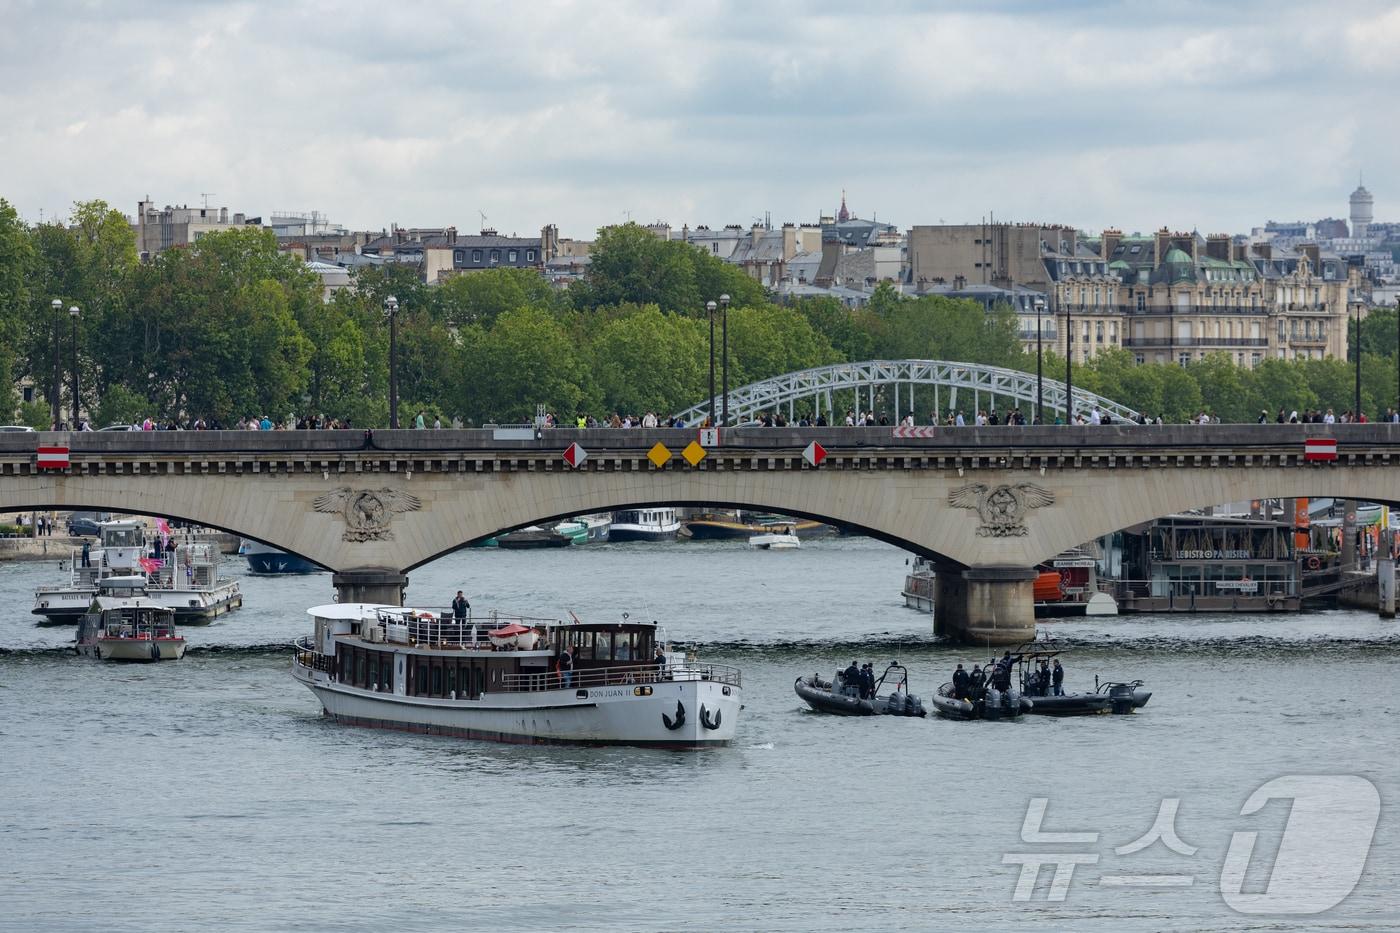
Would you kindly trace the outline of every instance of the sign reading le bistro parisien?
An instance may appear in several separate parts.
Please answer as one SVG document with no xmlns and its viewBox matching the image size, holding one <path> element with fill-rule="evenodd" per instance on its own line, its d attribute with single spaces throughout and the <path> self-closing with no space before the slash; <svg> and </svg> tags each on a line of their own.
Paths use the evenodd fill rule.
<svg viewBox="0 0 1400 933">
<path fill-rule="evenodd" d="M 1252 556 L 1248 550 L 1242 549 L 1220 550 L 1200 549 L 1202 550 L 1176 550 L 1176 560 L 1250 560 Z"/>
</svg>

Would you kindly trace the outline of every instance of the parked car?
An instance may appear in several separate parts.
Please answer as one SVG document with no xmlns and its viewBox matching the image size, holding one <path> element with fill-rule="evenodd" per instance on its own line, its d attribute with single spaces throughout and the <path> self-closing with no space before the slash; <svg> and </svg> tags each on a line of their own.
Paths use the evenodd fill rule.
<svg viewBox="0 0 1400 933">
<path fill-rule="evenodd" d="M 5 425 L 0 427 L 0 433 L 13 432 L 27 432 L 32 433 L 35 431 L 32 427 L 16 425 Z"/>
<path fill-rule="evenodd" d="M 100 530 L 99 522 L 89 518 L 74 518 L 69 520 L 67 527 L 67 532 L 70 537 L 81 536 L 98 537 Z"/>
<path fill-rule="evenodd" d="M 97 430 L 104 432 L 111 431 L 137 431 L 141 430 L 140 426 L 128 424 L 112 424 Z"/>
</svg>

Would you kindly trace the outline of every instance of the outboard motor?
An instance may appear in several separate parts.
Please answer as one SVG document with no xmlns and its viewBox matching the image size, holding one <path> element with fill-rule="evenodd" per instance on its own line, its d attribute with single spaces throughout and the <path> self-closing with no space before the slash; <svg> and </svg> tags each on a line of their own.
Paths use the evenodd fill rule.
<svg viewBox="0 0 1400 933">
<path fill-rule="evenodd" d="M 1133 713 L 1136 705 L 1134 701 L 1134 685 L 1127 683 L 1115 683 L 1110 685 L 1108 693 L 1111 701 L 1111 712 L 1115 714 L 1126 714 Z"/>
<path fill-rule="evenodd" d="M 988 718 L 996 718 L 1000 716 L 1002 712 L 1003 697 L 1000 691 L 992 687 L 987 687 L 985 695 L 985 711 L 984 715 Z"/>
<path fill-rule="evenodd" d="M 1021 711 L 1021 695 L 1014 687 L 1007 691 L 1005 695 L 1007 715 L 1014 717 L 1019 715 Z"/>
</svg>

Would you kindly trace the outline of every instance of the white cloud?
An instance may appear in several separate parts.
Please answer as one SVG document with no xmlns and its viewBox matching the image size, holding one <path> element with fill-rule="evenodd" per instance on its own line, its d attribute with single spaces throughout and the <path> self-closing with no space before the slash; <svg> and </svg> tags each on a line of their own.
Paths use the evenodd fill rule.
<svg viewBox="0 0 1400 933">
<path fill-rule="evenodd" d="M 1302 6 L 1179 0 L 1170 19 L 1132 2 L 909 4 L 852 5 L 704 1 L 690 4 L 437 2 L 325 5 L 158 1 L 144 5 L 28 3 L 12 10 L 0 43 L 0 193 L 31 217 L 100 196 L 128 211 L 148 192 L 159 202 L 195 202 L 204 190 L 235 210 L 318 209 L 349 225 L 474 223 L 481 208 L 500 229 L 531 230 L 551 221 L 576 237 L 624 216 L 694 224 L 746 223 L 770 210 L 775 220 L 808 220 L 833 209 L 843 187 L 858 212 L 905 224 L 997 216 L 1145 229 L 1162 225 L 1240 231 L 1265 220 L 1341 215 L 1357 169 L 1364 167 L 1381 217 L 1400 216 L 1400 131 L 1389 118 L 1400 12 L 1376 1 L 1347 4 L 1322 17 Z"/>
</svg>

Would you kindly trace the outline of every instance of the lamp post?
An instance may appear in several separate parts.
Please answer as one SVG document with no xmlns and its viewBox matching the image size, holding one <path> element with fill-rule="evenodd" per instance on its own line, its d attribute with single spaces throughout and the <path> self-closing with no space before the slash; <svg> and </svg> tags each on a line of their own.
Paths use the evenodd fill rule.
<svg viewBox="0 0 1400 933">
<path fill-rule="evenodd" d="M 60 400 L 59 321 L 63 308 L 63 303 L 62 299 L 54 298 L 50 304 L 53 311 L 51 348 L 52 352 L 52 369 L 50 399 L 51 403 L 51 425 L 56 430 L 60 416 Z"/>
<path fill-rule="evenodd" d="M 1033 301 L 1036 313 L 1037 383 L 1037 397 L 1036 424 L 1043 424 L 1044 417 L 1043 404 L 1043 375 L 1042 371 L 1043 363 L 1042 315 L 1045 304 L 1043 298 L 1037 297 Z"/>
<path fill-rule="evenodd" d="M 1396 302 L 1397 322 L 1397 406 L 1396 411 L 1400 413 L 1400 296 L 1397 296 Z"/>
<path fill-rule="evenodd" d="M 715 317 L 716 302 L 712 300 L 707 302 L 705 306 L 709 316 L 709 374 L 708 378 L 709 398 L 708 418 L 710 427 L 715 426 L 715 407 L 714 403 L 715 391 L 715 370 L 716 366 L 715 349 Z"/>
<path fill-rule="evenodd" d="M 720 295 L 719 301 L 722 311 L 722 397 L 721 424 L 727 427 L 729 418 L 728 411 L 728 355 L 727 332 L 727 311 L 731 298 L 727 293 Z"/>
<path fill-rule="evenodd" d="M 398 304 L 397 298 L 391 295 L 385 298 L 383 303 L 384 313 L 388 320 L 390 331 L 389 360 L 390 428 L 395 429 L 399 428 L 398 417 L 398 398 L 396 364 L 396 342 L 397 332 L 396 319 Z"/>
<path fill-rule="evenodd" d="M 78 330 L 80 311 L 78 305 L 71 305 L 68 310 L 72 325 L 72 419 L 70 424 L 71 430 L 75 431 L 79 430 L 79 391 L 80 387 L 79 366 L 79 351 Z"/>
<path fill-rule="evenodd" d="M 1066 425 L 1073 424 L 1072 387 L 1072 358 L 1073 354 L 1072 343 L 1073 339 L 1072 318 L 1072 309 L 1067 301 L 1065 305 L 1066 311 L 1066 359 L 1065 363 L 1066 369 L 1065 381 L 1066 387 Z"/>
<path fill-rule="evenodd" d="M 1353 419 L 1359 422 L 1361 415 L 1361 356 L 1362 352 L 1361 341 L 1361 329 L 1360 306 L 1359 301 L 1356 306 L 1357 310 L 1354 316 L 1355 322 L 1355 374 Z"/>
</svg>

